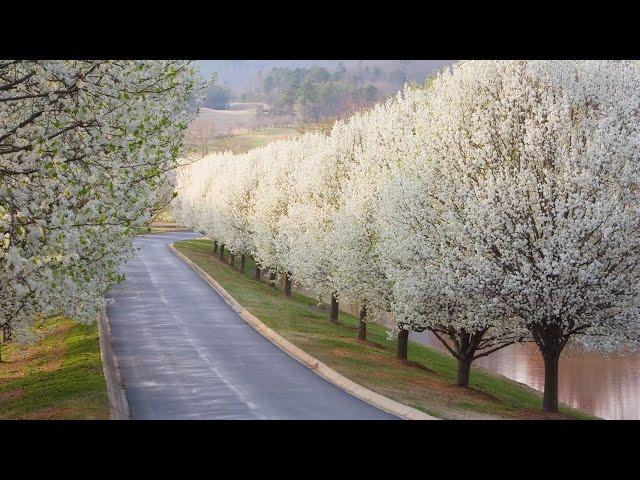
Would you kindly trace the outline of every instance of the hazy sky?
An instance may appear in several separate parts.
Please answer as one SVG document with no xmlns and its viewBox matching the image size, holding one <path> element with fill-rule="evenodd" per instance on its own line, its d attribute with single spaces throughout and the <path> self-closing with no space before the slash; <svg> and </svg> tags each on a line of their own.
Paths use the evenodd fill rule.
<svg viewBox="0 0 640 480">
<path fill-rule="evenodd" d="M 313 65 L 319 65 L 333 71 L 339 63 L 343 62 L 347 69 L 356 68 L 360 61 L 362 66 L 378 66 L 384 70 L 391 70 L 399 68 L 403 68 L 408 71 L 411 80 L 422 81 L 428 74 L 443 66 L 454 62 L 450 60 L 414 60 L 410 61 L 390 60 L 197 60 L 203 74 L 208 76 L 215 71 L 218 75 L 218 83 L 227 85 L 235 89 L 245 88 L 255 77 L 260 70 L 265 72 L 275 67 L 307 67 Z"/>
</svg>

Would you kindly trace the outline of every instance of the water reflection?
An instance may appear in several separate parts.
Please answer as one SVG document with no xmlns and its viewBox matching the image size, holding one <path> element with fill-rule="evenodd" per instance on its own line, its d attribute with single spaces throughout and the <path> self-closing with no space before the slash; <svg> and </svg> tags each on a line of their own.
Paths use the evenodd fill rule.
<svg viewBox="0 0 640 480">
<path fill-rule="evenodd" d="M 640 419 L 640 354 L 614 355 L 607 357 L 595 352 L 587 352 L 566 347 L 561 360 L 559 370 L 559 399 L 562 403 L 591 413 L 605 419 Z M 516 344 L 476 360 L 475 364 L 542 391 L 544 384 L 544 365 L 536 346 L 532 344 Z M 429 332 L 410 332 L 410 339 L 446 351 L 440 342 Z M 341 302 L 341 309 L 358 316 L 358 308 Z M 311 292 L 300 289 L 302 293 L 313 296 Z"/>
<path fill-rule="evenodd" d="M 587 352 L 576 349 L 566 349 L 560 363 L 559 400 L 563 403 L 592 413 L 606 419 L 640 419 L 640 355 L 613 355 L 607 358 L 596 352 Z M 528 385 L 539 390 L 543 390 L 544 380 L 544 369 L 542 360 L 534 344 L 514 345 L 477 360 L 477 364 L 487 369 Z M 432 334 L 425 332 L 411 332 L 410 336 L 412 340 L 444 350 L 444 348 Z"/>
</svg>

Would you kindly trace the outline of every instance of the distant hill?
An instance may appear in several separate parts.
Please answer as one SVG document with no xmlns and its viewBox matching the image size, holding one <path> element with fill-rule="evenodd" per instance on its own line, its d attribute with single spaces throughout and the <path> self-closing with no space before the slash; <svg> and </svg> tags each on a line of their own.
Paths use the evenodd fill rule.
<svg viewBox="0 0 640 480">
<path fill-rule="evenodd" d="M 214 72 L 218 73 L 218 83 L 229 87 L 233 93 L 237 95 L 254 85 L 258 77 L 259 72 L 266 73 L 275 67 L 286 67 L 290 68 L 315 66 L 321 66 L 334 71 L 341 62 L 349 70 L 368 67 L 373 68 L 377 67 L 386 72 L 397 70 L 402 70 L 406 72 L 408 80 L 421 82 L 429 75 L 438 69 L 446 65 L 453 64 L 453 60 L 414 60 L 410 61 L 398 60 L 198 60 L 197 62 L 203 75 L 207 76 Z"/>
<path fill-rule="evenodd" d="M 324 125 L 329 128 L 337 118 L 342 118 L 359 109 L 368 108 L 376 102 L 396 93 L 406 81 L 421 83 L 438 69 L 454 62 L 449 60 L 422 60 L 418 61 L 380 60 L 199 60 L 198 64 L 203 75 L 207 76 L 214 72 L 219 76 L 216 85 L 208 89 L 198 117 L 189 125 L 188 142 L 192 147 L 200 149 L 227 146 L 228 139 L 221 141 L 221 137 L 244 135 L 236 147 L 243 149 L 262 142 L 265 138 L 274 139 L 291 127 L 300 127 L 304 125 Z M 257 131 L 264 132 L 255 138 L 251 135 Z"/>
</svg>

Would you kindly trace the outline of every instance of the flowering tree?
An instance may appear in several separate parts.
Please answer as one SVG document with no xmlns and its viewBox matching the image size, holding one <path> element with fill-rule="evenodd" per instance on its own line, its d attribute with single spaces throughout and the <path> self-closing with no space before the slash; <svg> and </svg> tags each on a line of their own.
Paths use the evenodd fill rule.
<svg viewBox="0 0 640 480">
<path fill-rule="evenodd" d="M 154 207 L 162 202 L 160 185 L 167 180 L 167 173 L 175 164 L 189 116 L 185 108 L 197 85 L 196 72 L 187 62 L 155 61 L 0 61 L 0 199 L 0 231 L 3 237 L 0 252 L 0 324 L 5 335 L 27 332 L 32 321 L 39 315 L 65 314 L 82 321 L 92 320 L 104 304 L 104 293 L 112 282 L 119 279 L 116 268 L 130 254 L 132 233 L 149 219 Z"/>
<path fill-rule="evenodd" d="M 312 135 L 271 144 L 241 156 L 217 155 L 177 177 L 185 192 L 178 204 L 183 219 L 239 252 L 252 251 L 259 265 L 285 276 L 290 290 L 291 277 L 322 295 L 341 296 L 362 307 L 360 338 L 365 338 L 367 316 L 391 312 L 399 332 L 399 358 L 406 360 L 407 331 L 429 329 L 458 360 L 458 384 L 467 385 L 472 361 L 516 341 L 535 340 L 545 361 L 544 410 L 557 411 L 558 357 L 569 340 L 603 350 L 634 347 L 639 339 L 638 307 L 640 232 L 638 228 L 638 110 L 640 106 L 640 72 L 629 62 L 500 62 L 463 62 L 438 75 L 424 89 L 406 88 L 399 96 L 335 125 L 329 136 Z"/>
<path fill-rule="evenodd" d="M 331 282 L 330 265 L 331 250 L 327 248 L 326 237 L 331 225 L 331 213 L 336 206 L 339 183 L 342 177 L 338 172 L 340 167 L 326 137 L 318 133 L 303 135 L 298 141 L 298 158 L 294 160 L 297 167 L 291 173 L 289 202 L 286 214 L 281 217 L 278 227 L 282 256 L 286 258 L 287 268 L 291 273 L 296 282 L 315 292 L 319 298 L 331 298 L 332 307 L 330 317 L 332 321 L 337 322 L 337 301 L 334 288 Z"/>
<path fill-rule="evenodd" d="M 271 271 L 273 280 L 276 276 L 285 276 L 285 293 L 290 296 L 291 290 L 291 277 L 290 266 L 287 260 L 287 245 L 278 228 L 280 220 L 286 215 L 291 195 L 292 186 L 291 179 L 293 170 L 298 168 L 296 161 L 302 158 L 302 150 L 297 140 L 293 139 L 273 143 L 255 150 L 262 160 L 258 162 L 258 181 L 256 191 L 254 208 L 249 217 L 249 225 L 254 235 L 255 259 L 260 266 Z"/>
<path fill-rule="evenodd" d="M 253 200 L 256 192 L 257 180 L 257 170 L 254 157 L 252 154 L 236 156 L 229 152 L 222 154 L 214 154 L 208 162 L 213 162 L 214 168 L 213 176 L 206 174 L 207 164 L 199 163 L 196 168 L 197 176 L 212 179 L 207 185 L 207 190 L 203 192 L 201 217 L 200 221 L 203 226 L 203 231 L 211 237 L 220 240 L 220 253 L 221 259 L 225 245 L 230 253 L 230 265 L 234 265 L 235 256 L 240 255 L 240 270 L 244 272 L 245 256 L 254 254 L 253 236 L 249 223 L 249 216 L 253 208 Z"/>
<path fill-rule="evenodd" d="M 381 314 L 390 312 L 392 299 L 392 284 L 387 274 L 387 266 L 380 254 L 381 231 L 376 228 L 378 205 L 382 200 L 379 189 L 394 167 L 417 155 L 419 140 L 415 134 L 417 104 L 424 103 L 424 93 L 418 89 L 406 87 L 398 96 L 376 106 L 368 112 L 353 116 L 342 131 L 337 133 L 335 141 L 340 143 L 341 148 L 336 149 L 348 158 L 345 176 L 342 182 L 341 201 L 333 219 L 333 227 L 329 236 L 329 243 L 333 256 L 336 289 L 352 302 L 361 306 L 358 339 L 366 339 L 366 320 Z"/>
<path fill-rule="evenodd" d="M 378 247 L 393 288 L 393 309 L 401 335 L 407 335 L 409 330 L 422 331 L 428 328 L 458 361 L 457 383 L 462 386 L 468 386 L 471 365 L 474 360 L 525 338 L 526 334 L 517 322 L 509 322 L 503 311 L 496 308 L 493 300 L 478 293 L 475 288 L 475 278 L 463 270 L 455 248 L 451 248 L 458 238 L 465 235 L 464 225 L 452 222 L 442 211 L 436 201 L 429 196 L 433 190 L 433 176 L 428 174 L 428 162 L 419 159 L 415 164 L 403 166 L 403 170 L 382 187 L 384 201 L 379 206 L 377 221 L 383 240 Z M 406 338 L 400 345 L 406 359 Z"/>
<path fill-rule="evenodd" d="M 462 295 L 479 302 L 481 316 L 499 312 L 505 323 L 518 322 L 526 328 L 542 353 L 545 366 L 544 410 L 557 411 L 558 360 L 564 347 L 572 339 L 587 348 L 606 350 L 635 347 L 640 339 L 639 311 L 640 263 L 639 195 L 640 71 L 631 62 L 536 61 L 505 61 L 497 62 L 464 62 L 439 75 L 432 85 L 428 105 L 428 157 L 434 164 L 427 194 L 421 197 L 429 216 L 436 211 L 438 222 L 433 228 L 443 232 L 425 253 L 439 257 L 433 277 L 438 279 L 437 290 L 455 296 L 455 306 L 460 305 Z M 471 305 L 463 305 L 464 311 L 479 311 Z"/>
</svg>

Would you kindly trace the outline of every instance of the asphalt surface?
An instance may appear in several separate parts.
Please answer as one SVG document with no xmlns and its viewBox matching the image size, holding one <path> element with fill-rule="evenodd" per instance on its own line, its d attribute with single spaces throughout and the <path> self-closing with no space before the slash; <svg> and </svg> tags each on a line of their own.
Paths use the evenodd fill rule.
<svg viewBox="0 0 640 480">
<path fill-rule="evenodd" d="M 191 231 L 138 236 L 135 241 L 140 250 L 122 269 L 126 277 L 125 282 L 114 287 L 109 296 L 114 300 L 107 308 L 112 330 L 112 342 L 134 419 L 392 419 L 396 418 L 352 396 L 315 374 L 267 340 L 241 319 L 208 284 L 166 247 L 171 241 L 200 237 Z"/>
</svg>

